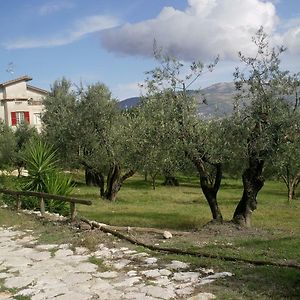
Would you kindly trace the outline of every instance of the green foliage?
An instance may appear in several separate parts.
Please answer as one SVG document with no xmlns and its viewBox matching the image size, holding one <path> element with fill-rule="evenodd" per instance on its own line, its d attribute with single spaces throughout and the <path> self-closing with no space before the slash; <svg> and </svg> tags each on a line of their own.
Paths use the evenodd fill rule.
<svg viewBox="0 0 300 300">
<path fill-rule="evenodd" d="M 45 107 L 45 112 L 42 117 L 43 127 L 43 134 L 50 145 L 51 144 L 55 148 L 62 164 L 66 166 L 76 166 L 77 160 L 73 158 L 76 157 L 78 148 L 76 144 L 76 127 L 78 121 L 75 116 L 77 94 L 72 90 L 72 86 L 71 82 L 64 78 L 61 79 L 54 82 L 50 92 L 44 100 L 43 103 Z"/>
<path fill-rule="evenodd" d="M 60 173 L 57 167 L 58 161 L 56 157 L 56 151 L 53 151 L 53 147 L 41 140 L 35 140 L 28 144 L 25 150 L 23 158 L 26 164 L 29 176 L 24 179 L 25 183 L 23 187 L 25 190 L 29 190 L 65 196 L 71 193 L 73 187 L 72 180 L 64 174 Z M 46 209 L 50 212 L 57 212 L 65 215 L 67 211 L 67 205 L 63 202 L 55 200 L 50 200 L 46 202 Z"/>
<path fill-rule="evenodd" d="M 8 168 L 12 167 L 13 164 L 15 159 L 16 153 L 15 154 L 16 142 L 15 137 L 13 132 L 12 129 L 5 125 L 4 123 L 0 122 L 0 169 Z"/>
<path fill-rule="evenodd" d="M 26 179 L 26 183 L 24 187 L 27 190 L 42 192 L 47 192 L 47 187 L 46 183 L 51 173 L 52 175 L 56 168 L 57 160 L 55 154 L 56 154 L 52 147 L 48 144 L 40 140 L 35 141 L 31 141 L 26 148 L 23 158 L 26 164 L 26 167 L 29 175 Z"/>
</svg>

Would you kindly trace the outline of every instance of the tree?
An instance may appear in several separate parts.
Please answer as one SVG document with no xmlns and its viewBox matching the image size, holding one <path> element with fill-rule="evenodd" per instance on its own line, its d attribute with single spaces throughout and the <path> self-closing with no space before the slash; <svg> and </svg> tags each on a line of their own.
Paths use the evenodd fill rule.
<svg viewBox="0 0 300 300">
<path fill-rule="evenodd" d="M 191 86 L 203 73 L 206 70 L 203 64 L 199 62 L 193 62 L 188 68 L 182 63 L 175 58 L 167 55 L 163 55 L 155 47 L 155 58 L 159 61 L 160 65 L 152 71 L 147 72 L 148 76 L 146 80 L 146 85 L 148 92 L 147 98 L 151 98 L 156 99 L 156 104 L 158 108 L 163 98 L 168 104 L 167 108 L 171 113 L 168 114 L 170 126 L 168 131 L 164 133 L 172 142 L 179 141 L 178 145 L 187 158 L 193 163 L 199 175 L 201 188 L 211 209 L 212 215 L 214 220 L 222 221 L 223 218 L 217 202 L 217 194 L 219 190 L 222 176 L 222 166 L 220 156 L 215 160 L 216 155 L 210 155 L 209 149 L 205 147 L 205 142 L 209 137 L 205 135 L 205 127 L 210 125 L 199 117 L 198 108 L 199 104 L 193 96 L 188 90 Z M 218 57 L 214 62 L 206 67 L 208 71 L 212 71 L 218 61 Z M 159 113 L 156 109 L 153 113 Z M 218 134 L 218 130 L 213 132 Z M 187 74 L 187 69 L 189 69 L 189 73 Z M 166 119 L 165 115 L 162 119 Z"/>
<path fill-rule="evenodd" d="M 77 164 L 78 145 L 75 144 L 76 140 L 76 126 L 78 121 L 75 114 L 76 106 L 76 102 L 77 94 L 71 89 L 73 84 L 65 78 L 60 79 L 62 80 L 56 80 L 52 86 L 50 92 L 44 100 L 45 112 L 42 117 L 43 127 L 43 134 L 50 145 L 53 145 L 54 149 L 56 149 L 62 164 L 66 166 L 73 166 Z"/>
<path fill-rule="evenodd" d="M 292 101 L 288 103 L 286 110 L 285 122 L 281 127 L 281 131 L 280 140 L 278 144 L 278 148 L 275 152 L 271 160 L 272 164 L 271 165 L 272 169 L 284 182 L 286 186 L 287 190 L 287 198 L 289 203 L 294 199 L 296 199 L 296 191 L 298 186 L 300 182 L 300 159 L 299 161 L 300 153 L 300 114 L 297 93 L 298 83 L 294 91 L 296 100 L 294 105 Z M 299 82 L 297 78 L 295 78 L 295 82 Z"/>
<path fill-rule="evenodd" d="M 38 133 L 35 127 L 30 127 L 28 123 L 24 122 L 19 125 L 18 126 L 14 134 L 15 136 L 16 143 L 16 147 L 15 152 L 16 152 L 14 164 L 17 166 L 18 172 L 18 177 L 20 177 L 22 168 L 24 168 L 25 164 L 23 157 L 24 150 L 27 144 L 33 139 L 38 139 Z"/>
<path fill-rule="evenodd" d="M 237 68 L 234 76 L 237 90 L 240 91 L 238 98 L 240 104 L 244 100 L 250 101 L 250 104 L 245 106 L 237 105 L 234 112 L 234 123 L 236 130 L 236 138 L 239 142 L 236 147 L 247 162 L 247 166 L 242 175 L 243 183 L 243 195 L 237 206 L 233 216 L 233 221 L 241 225 L 251 226 L 251 216 L 257 205 L 257 195 L 263 186 L 265 180 L 263 174 L 265 163 L 268 157 L 271 157 L 278 147 L 280 140 L 281 129 L 285 119 L 287 87 L 290 83 L 290 77 L 288 71 L 280 71 L 280 62 L 279 58 L 281 54 L 285 49 L 283 47 L 275 48 L 270 48 L 267 36 L 261 27 L 253 39 L 258 51 L 254 57 L 247 57 L 239 52 L 240 60 L 245 64 L 245 69 L 241 70 Z"/>
<path fill-rule="evenodd" d="M 133 175 L 138 167 L 138 164 L 141 151 L 136 138 L 136 130 L 138 126 L 135 114 L 120 110 L 115 99 L 114 100 L 109 89 L 102 83 L 97 83 L 90 86 L 83 92 L 77 105 L 76 116 L 78 117 L 77 138 L 80 149 L 80 162 L 96 176 L 100 187 L 100 196 L 114 202 L 118 193 L 124 181 Z"/>
<path fill-rule="evenodd" d="M 11 167 L 14 163 L 16 155 L 16 142 L 14 134 L 11 128 L 10 128 L 6 125 L 4 123 L 0 122 L 0 169 Z"/>
</svg>

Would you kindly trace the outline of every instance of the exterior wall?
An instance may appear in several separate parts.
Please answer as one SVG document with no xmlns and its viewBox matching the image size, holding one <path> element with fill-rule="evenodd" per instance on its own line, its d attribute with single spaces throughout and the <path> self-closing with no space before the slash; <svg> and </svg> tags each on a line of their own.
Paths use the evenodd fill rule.
<svg viewBox="0 0 300 300">
<path fill-rule="evenodd" d="M 4 109 L 4 105 L 3 101 L 0 101 L 0 121 L 3 121 L 4 123 L 5 118 Z"/>
<path fill-rule="evenodd" d="M 4 89 L 5 89 L 5 93 L 4 98 L 9 99 L 22 99 L 27 98 L 27 89 L 26 82 L 24 81 L 20 82 L 18 82 L 11 85 L 6 86 Z"/>
</svg>

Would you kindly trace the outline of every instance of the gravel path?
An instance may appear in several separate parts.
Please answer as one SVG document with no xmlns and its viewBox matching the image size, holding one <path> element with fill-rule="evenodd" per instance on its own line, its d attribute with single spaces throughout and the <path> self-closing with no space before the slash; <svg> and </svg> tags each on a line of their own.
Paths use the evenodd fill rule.
<svg viewBox="0 0 300 300">
<path fill-rule="evenodd" d="M 64 300 L 90 300 L 97 299 L 106 300 L 134 299 L 143 300 L 166 299 L 193 299 L 197 300 L 214 299 L 214 295 L 207 293 L 199 293 L 199 290 L 205 290 L 205 284 L 210 283 L 220 277 L 233 276 L 230 272 L 216 273 L 210 269 L 200 269 L 190 272 L 188 264 L 178 261 L 173 261 L 169 264 L 164 264 L 154 257 L 150 257 L 147 253 L 142 253 L 126 248 L 108 248 L 102 244 L 98 245 L 98 249 L 92 253 L 82 246 L 71 250 L 67 244 L 59 245 L 38 245 L 36 239 L 27 231 L 17 231 L 12 228 L 6 228 L 0 227 L 0 281 L 7 290 L 0 292 L 0 300 L 11 299 L 18 295 L 25 296 L 33 300 L 47 299 Z"/>
</svg>

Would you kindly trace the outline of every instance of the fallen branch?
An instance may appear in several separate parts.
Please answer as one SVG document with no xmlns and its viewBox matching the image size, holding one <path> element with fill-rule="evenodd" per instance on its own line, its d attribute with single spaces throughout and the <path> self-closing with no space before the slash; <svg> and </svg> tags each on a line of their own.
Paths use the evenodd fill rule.
<svg viewBox="0 0 300 300">
<path fill-rule="evenodd" d="M 154 228 L 134 227 L 127 226 L 129 227 L 123 226 L 113 226 L 105 224 L 103 224 L 93 221 L 91 221 L 83 217 L 81 217 L 80 220 L 87 223 L 91 226 L 97 228 L 103 227 L 108 228 L 111 230 L 119 231 L 123 231 L 128 233 L 131 232 L 137 232 L 154 233 L 164 235 L 162 234 L 166 231 L 160 229 Z M 191 234 L 190 233 L 190 232 L 181 231 L 167 230 L 173 235 L 182 236 Z"/>
<path fill-rule="evenodd" d="M 86 222 L 92 226 L 92 227 L 97 228 L 105 233 L 109 233 L 123 240 L 125 240 L 135 245 L 141 246 L 149 249 L 155 251 L 163 252 L 181 255 L 187 255 L 191 256 L 208 258 L 213 259 L 218 259 L 226 261 L 239 262 L 248 263 L 253 265 L 262 266 L 267 266 L 265 265 L 280 267 L 285 267 L 300 270 L 300 264 L 289 262 L 278 262 L 263 260 L 256 260 L 246 259 L 235 257 L 212 254 L 187 250 L 184 250 L 176 248 L 170 248 L 152 245 L 153 244 L 147 244 L 132 237 L 126 235 L 113 229 L 106 225 L 104 226 L 96 222 L 88 220 L 84 218 L 82 220 Z"/>
</svg>

